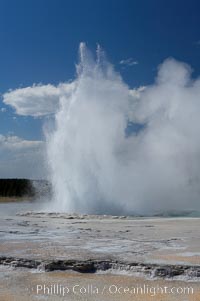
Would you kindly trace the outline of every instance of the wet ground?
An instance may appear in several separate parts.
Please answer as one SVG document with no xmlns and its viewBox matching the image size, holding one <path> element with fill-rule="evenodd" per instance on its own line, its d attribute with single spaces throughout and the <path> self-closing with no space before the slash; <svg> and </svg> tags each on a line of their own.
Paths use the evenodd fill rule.
<svg viewBox="0 0 200 301">
<path fill-rule="evenodd" d="M 6 216 L 2 216 L 0 222 L 0 254 L 7 256 L 37 259 L 37 258 L 74 259 L 81 260 L 93 258 L 102 259 L 116 259 L 127 262 L 142 262 L 178 264 L 200 264 L 200 218 L 169 218 L 137 219 L 125 217 L 97 216 L 57 214 L 53 213 L 37 213 L 29 212 L 15 215 Z"/>
<path fill-rule="evenodd" d="M 0 274 L 0 300 L 22 301 L 27 300 L 133 300 L 133 293 L 123 293 L 123 299 L 119 292 L 115 294 L 108 292 L 109 287 L 116 283 L 125 287 L 138 284 L 154 286 L 168 284 L 178 287 L 190 283 L 194 289 L 194 293 L 178 299 L 178 294 L 162 294 L 162 299 L 157 295 L 158 300 L 200 300 L 199 290 L 200 268 L 200 218 L 142 218 L 107 216 L 72 215 L 26 211 L 31 209 L 31 205 L 25 202 L 14 206 L 10 203 L 2 207 L 0 223 L 0 255 L 1 259 Z M 92 284 L 101 290 L 106 285 L 105 294 L 73 294 L 73 285 L 85 286 Z M 58 283 L 63 285 L 67 282 L 71 288 L 66 296 L 47 294 L 43 292 L 44 285 L 55 287 Z M 96 265 L 95 273 L 83 273 L 71 272 L 69 266 L 70 259 L 74 261 L 73 265 L 85 272 L 90 271 L 91 266 L 83 267 L 85 261 Z M 37 268 L 33 267 L 24 268 L 20 261 L 37 262 Z M 134 300 L 152 300 L 153 296 L 139 294 Z M 51 272 L 45 272 L 44 266 L 52 266 L 52 262 L 54 267 Z M 40 285 L 41 289 L 37 294 L 36 285 Z M 105 268 L 105 261 L 109 263 L 109 268 Z M 61 267 L 66 271 L 55 271 Z"/>
<path fill-rule="evenodd" d="M 12 271 L 4 268 L 4 272 L 0 274 L 0 301 L 30 301 L 34 300 L 63 301 L 70 301 L 74 300 L 81 301 L 110 301 L 123 300 L 128 301 L 132 300 L 141 301 L 148 301 L 152 300 L 163 301 L 173 301 L 177 300 L 192 301 L 200 301 L 200 288 L 198 282 L 188 282 L 173 280 L 174 281 L 163 279 L 146 279 L 134 276 L 105 274 L 84 274 L 68 272 L 60 272 L 40 273 L 37 271 L 32 272 L 24 270 L 14 270 Z"/>
</svg>

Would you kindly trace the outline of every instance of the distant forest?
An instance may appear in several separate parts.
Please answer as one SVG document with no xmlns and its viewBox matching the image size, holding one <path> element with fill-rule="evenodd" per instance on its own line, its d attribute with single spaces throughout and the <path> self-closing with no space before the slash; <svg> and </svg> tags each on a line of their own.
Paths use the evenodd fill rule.
<svg viewBox="0 0 200 301">
<path fill-rule="evenodd" d="M 35 193 L 34 188 L 32 184 L 32 181 L 28 179 L 0 179 L 0 196 L 3 197 L 17 197 L 30 196 L 30 197 L 34 196 Z"/>
</svg>

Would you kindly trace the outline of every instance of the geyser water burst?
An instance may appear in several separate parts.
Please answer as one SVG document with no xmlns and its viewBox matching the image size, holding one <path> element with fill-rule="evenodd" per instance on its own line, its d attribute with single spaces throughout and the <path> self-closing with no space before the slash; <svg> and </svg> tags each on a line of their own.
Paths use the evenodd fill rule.
<svg viewBox="0 0 200 301">
<path fill-rule="evenodd" d="M 136 212 L 145 213 L 167 210 L 199 209 L 200 181 L 200 126 L 199 122 L 200 102 L 200 80 L 190 80 L 190 69 L 187 65 L 171 59 L 166 60 L 159 68 L 158 76 L 155 83 L 149 87 L 130 90 L 121 77 L 106 60 L 103 52 L 98 46 L 95 59 L 83 42 L 80 47 L 80 61 L 77 67 L 77 78 L 71 83 L 63 85 L 63 90 L 60 100 L 60 106 L 55 118 L 55 128 L 47 137 L 47 150 L 54 195 L 54 206 L 56 210 L 70 212 L 93 213 L 131 214 Z M 128 125 L 134 125 L 127 135 Z"/>
</svg>

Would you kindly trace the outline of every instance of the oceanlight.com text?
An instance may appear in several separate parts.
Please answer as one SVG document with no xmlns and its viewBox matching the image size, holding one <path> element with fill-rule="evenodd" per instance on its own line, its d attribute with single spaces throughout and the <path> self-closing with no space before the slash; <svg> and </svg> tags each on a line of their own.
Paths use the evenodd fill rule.
<svg viewBox="0 0 200 301">
<path fill-rule="evenodd" d="M 194 290 L 192 286 L 177 286 L 179 287 L 173 286 L 153 286 L 145 284 L 144 285 L 124 286 L 120 286 L 115 284 L 100 286 L 95 285 L 91 284 L 83 285 L 78 284 L 70 285 L 66 285 L 58 283 L 54 284 L 37 284 L 33 289 L 32 287 L 32 292 L 37 295 L 61 296 L 64 297 L 70 294 L 75 295 L 83 296 L 92 295 L 113 295 L 111 296 L 120 295 L 148 295 L 153 297 L 157 295 L 190 295 L 194 294 Z"/>
</svg>

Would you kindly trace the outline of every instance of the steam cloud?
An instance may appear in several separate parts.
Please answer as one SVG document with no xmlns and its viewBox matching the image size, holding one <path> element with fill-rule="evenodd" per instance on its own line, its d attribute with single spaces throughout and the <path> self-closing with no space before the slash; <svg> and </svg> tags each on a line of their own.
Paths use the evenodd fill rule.
<svg viewBox="0 0 200 301">
<path fill-rule="evenodd" d="M 158 74 L 154 84 L 137 90 L 130 90 L 120 76 L 106 60 L 100 48 L 97 49 L 97 56 L 96 60 L 82 42 L 80 48 L 80 62 L 77 68 L 77 78 L 72 84 L 71 93 L 63 93 L 59 99 L 60 107 L 55 116 L 56 121 L 55 129 L 47 134 L 47 146 L 48 158 L 54 191 L 54 205 L 56 210 L 96 213 L 153 213 L 167 210 L 200 209 L 200 181 L 200 79 L 191 79 L 191 70 L 189 66 L 173 59 L 167 59 L 158 69 Z"/>
</svg>

